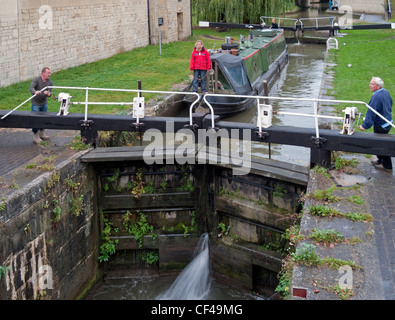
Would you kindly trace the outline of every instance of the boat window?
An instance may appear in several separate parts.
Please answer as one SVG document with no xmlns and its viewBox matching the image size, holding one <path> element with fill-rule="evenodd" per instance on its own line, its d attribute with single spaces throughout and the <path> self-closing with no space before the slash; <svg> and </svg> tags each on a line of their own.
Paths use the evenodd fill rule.
<svg viewBox="0 0 395 320">
<path fill-rule="evenodd" d="M 249 84 L 249 81 L 247 76 L 244 70 L 240 64 L 239 66 L 233 67 L 226 67 L 227 72 L 230 74 L 232 81 L 236 86 L 241 87 L 245 86 L 245 85 Z"/>
<path fill-rule="evenodd" d="M 218 79 L 222 86 L 219 88 L 222 90 L 230 90 L 231 88 L 231 87 L 222 72 L 221 73 L 219 69 L 218 75 Z"/>
</svg>

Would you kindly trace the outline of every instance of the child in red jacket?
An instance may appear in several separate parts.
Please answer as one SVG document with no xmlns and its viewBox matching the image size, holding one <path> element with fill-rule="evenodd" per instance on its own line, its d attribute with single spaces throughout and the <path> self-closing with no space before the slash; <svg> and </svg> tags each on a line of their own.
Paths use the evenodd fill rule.
<svg viewBox="0 0 395 320">
<path fill-rule="evenodd" d="M 203 94 L 207 93 L 206 92 L 206 72 L 211 69 L 211 62 L 210 57 L 208 51 L 204 47 L 202 40 L 197 40 L 194 48 L 191 55 L 190 70 L 194 72 L 193 85 L 193 91 L 196 92 L 198 91 L 198 82 L 200 77 L 201 85 L 201 89 Z"/>
</svg>

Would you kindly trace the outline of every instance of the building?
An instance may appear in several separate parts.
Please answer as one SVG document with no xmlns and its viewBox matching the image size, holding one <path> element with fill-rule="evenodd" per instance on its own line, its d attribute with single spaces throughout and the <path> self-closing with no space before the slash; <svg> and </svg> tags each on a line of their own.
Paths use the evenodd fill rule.
<svg viewBox="0 0 395 320">
<path fill-rule="evenodd" d="M 191 0 L 185 0 L 45 0 L 0 0 L 0 49 L 0 87 L 2 87 L 37 76 L 44 66 L 50 66 L 53 71 L 57 71 L 107 58 L 116 54 L 152 44 L 159 44 L 159 27 L 162 44 L 184 39 L 191 34 Z"/>
</svg>

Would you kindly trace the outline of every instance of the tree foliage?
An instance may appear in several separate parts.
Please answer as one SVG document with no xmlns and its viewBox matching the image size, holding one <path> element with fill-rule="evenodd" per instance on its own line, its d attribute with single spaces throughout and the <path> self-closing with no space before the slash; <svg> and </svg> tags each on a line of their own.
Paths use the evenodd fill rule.
<svg viewBox="0 0 395 320">
<path fill-rule="evenodd" d="M 290 9 L 294 8 L 295 4 L 295 0 L 193 0 L 192 4 L 194 13 L 196 16 L 197 21 L 214 21 L 216 22 L 223 21 L 235 23 L 260 23 L 260 16 L 278 16 Z"/>
</svg>

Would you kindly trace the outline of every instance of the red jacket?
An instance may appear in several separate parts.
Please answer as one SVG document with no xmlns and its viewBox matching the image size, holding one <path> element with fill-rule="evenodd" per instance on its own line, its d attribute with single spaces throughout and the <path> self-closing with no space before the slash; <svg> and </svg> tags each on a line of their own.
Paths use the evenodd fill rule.
<svg viewBox="0 0 395 320">
<path fill-rule="evenodd" d="M 210 70 L 211 68 L 211 60 L 208 52 L 203 46 L 200 52 L 196 50 L 196 48 L 193 49 L 191 56 L 190 66 L 190 70 Z"/>
</svg>

